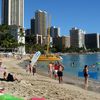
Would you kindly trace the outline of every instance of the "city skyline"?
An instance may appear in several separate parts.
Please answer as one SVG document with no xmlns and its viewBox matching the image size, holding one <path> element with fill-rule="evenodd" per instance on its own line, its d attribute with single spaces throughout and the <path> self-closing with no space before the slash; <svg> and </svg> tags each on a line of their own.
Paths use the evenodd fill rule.
<svg viewBox="0 0 100 100">
<path fill-rule="evenodd" d="M 56 0 L 25 0 L 25 20 L 24 24 L 25 28 L 29 28 L 31 27 L 30 24 L 30 20 L 34 17 L 35 13 L 35 11 L 40 9 L 41 10 L 45 11 L 49 14 L 51 15 L 52 19 L 51 25 L 53 26 L 60 27 L 61 29 L 61 35 L 66 35 L 68 34 L 69 36 L 69 31 L 72 27 L 76 27 L 80 28 L 84 30 L 88 33 L 99 32 L 100 34 L 100 27 L 99 29 L 100 23 L 100 19 L 99 21 L 100 15 L 99 10 L 100 8 L 99 3 L 100 5 L 100 0 L 58 0 L 60 1 Z M 1 6 L 0 8 L 0 17 L 1 15 Z M 0 4 L 1 4 L 1 0 L 0 0 Z"/>
</svg>

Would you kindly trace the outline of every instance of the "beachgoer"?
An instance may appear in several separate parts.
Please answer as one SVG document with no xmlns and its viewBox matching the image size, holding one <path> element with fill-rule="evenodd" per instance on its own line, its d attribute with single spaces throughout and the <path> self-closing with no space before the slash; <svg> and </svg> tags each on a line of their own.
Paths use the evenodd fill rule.
<svg viewBox="0 0 100 100">
<path fill-rule="evenodd" d="M 97 71 L 99 71 L 99 68 L 97 66 Z"/>
<path fill-rule="evenodd" d="M 54 67 L 54 63 L 52 63 L 52 69 L 53 69 L 52 74 L 54 77 L 55 72 Z"/>
<path fill-rule="evenodd" d="M 29 61 L 29 64 L 27 66 L 26 71 L 30 73 L 32 73 L 32 68 L 31 61 Z"/>
<path fill-rule="evenodd" d="M 72 62 L 72 67 L 74 67 L 74 62 Z"/>
<path fill-rule="evenodd" d="M 36 65 L 34 65 L 32 69 L 33 77 L 36 72 Z"/>
<path fill-rule="evenodd" d="M 83 70 L 85 81 L 85 89 L 87 89 L 88 85 L 88 75 L 89 77 L 88 72 L 88 67 L 89 66 L 85 65 Z"/>
<path fill-rule="evenodd" d="M 17 76 L 15 76 L 11 73 L 8 73 L 8 76 L 6 72 L 5 72 L 6 77 L 5 78 L 6 81 L 11 81 L 12 82 L 16 80 L 18 81 L 19 80 L 15 77 Z"/>
<path fill-rule="evenodd" d="M 97 66 L 94 64 L 91 66 L 94 68 Z"/>
<path fill-rule="evenodd" d="M 51 78 L 52 78 L 53 70 L 53 65 L 51 61 L 48 66 L 49 71 L 48 69 L 48 71 Z"/>
<path fill-rule="evenodd" d="M 64 67 L 61 65 L 60 65 L 57 73 L 59 81 L 60 84 L 63 80 L 63 79 L 62 76 L 63 78 L 63 73 Z"/>
<path fill-rule="evenodd" d="M 54 67 L 54 74 L 55 80 L 58 76 L 57 74 L 59 67 L 59 65 L 55 64 Z"/>
<path fill-rule="evenodd" d="M 3 63 L 2 65 L 2 60 L 0 58 L 0 73 L 3 73 L 3 78 L 5 78 L 6 68 L 7 67 L 4 67 Z"/>
</svg>

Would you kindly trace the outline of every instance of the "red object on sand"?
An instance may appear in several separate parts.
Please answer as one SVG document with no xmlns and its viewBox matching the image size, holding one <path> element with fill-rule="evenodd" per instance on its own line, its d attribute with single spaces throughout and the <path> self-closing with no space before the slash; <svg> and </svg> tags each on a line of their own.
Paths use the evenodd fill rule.
<svg viewBox="0 0 100 100">
<path fill-rule="evenodd" d="M 2 88 L 1 90 L 0 88 L 0 93 L 4 93 L 4 88 Z"/>
<path fill-rule="evenodd" d="M 30 100 L 47 100 L 44 98 L 33 98 Z"/>
</svg>

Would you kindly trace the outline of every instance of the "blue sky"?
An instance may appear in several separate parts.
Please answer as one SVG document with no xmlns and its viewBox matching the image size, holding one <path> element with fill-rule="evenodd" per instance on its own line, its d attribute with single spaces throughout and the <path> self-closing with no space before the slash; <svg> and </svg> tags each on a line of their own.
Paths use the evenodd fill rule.
<svg viewBox="0 0 100 100">
<path fill-rule="evenodd" d="M 35 16 L 34 15 L 35 11 L 39 9 L 47 11 L 51 16 L 52 19 L 51 24 L 53 26 L 60 27 L 61 29 L 61 35 L 69 35 L 69 31 L 72 27 L 76 27 L 75 26 L 84 30 L 88 33 L 97 32 L 99 32 L 100 34 L 100 0 L 25 0 L 25 28 L 30 28 L 30 19 Z M 1 5 L 0 6 L 0 15 L 1 13 Z M 0 5 L 1 3 L 1 1 L 2 0 L 0 0 Z"/>
</svg>

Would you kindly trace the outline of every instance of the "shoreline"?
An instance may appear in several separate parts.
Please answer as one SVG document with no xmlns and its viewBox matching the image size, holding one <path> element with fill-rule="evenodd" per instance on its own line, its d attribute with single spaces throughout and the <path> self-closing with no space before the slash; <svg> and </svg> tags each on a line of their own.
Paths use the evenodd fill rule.
<svg viewBox="0 0 100 100">
<path fill-rule="evenodd" d="M 100 52 L 84 52 L 82 53 L 73 52 L 69 53 L 57 53 L 62 56 L 65 55 L 80 55 L 83 54 L 81 55 L 90 54 L 100 54 Z"/>
<path fill-rule="evenodd" d="M 67 73 L 67 76 L 64 76 L 63 79 L 63 83 L 73 85 L 81 88 L 84 89 L 84 78 L 80 78 L 75 76 L 69 75 Z M 89 86 L 87 90 L 90 91 L 97 92 L 95 93 L 100 93 L 100 88 L 97 87 L 100 87 L 100 81 L 89 79 Z M 40 75 L 50 78 L 49 75 L 47 73 L 43 72 L 42 73 L 43 69 L 42 71 L 40 70 L 39 69 L 37 73 Z M 54 78 L 51 78 L 51 79 L 56 80 Z M 59 81 L 57 80 L 55 81 Z M 58 83 L 59 83 L 60 82 L 58 82 Z"/>
</svg>

